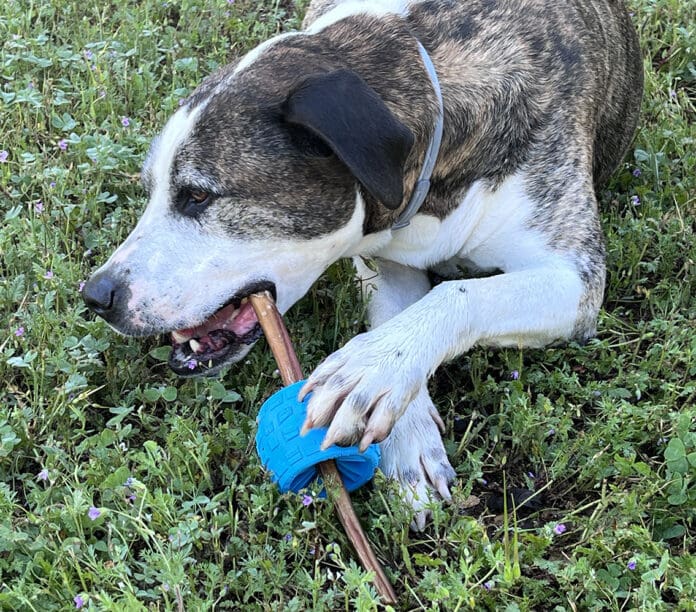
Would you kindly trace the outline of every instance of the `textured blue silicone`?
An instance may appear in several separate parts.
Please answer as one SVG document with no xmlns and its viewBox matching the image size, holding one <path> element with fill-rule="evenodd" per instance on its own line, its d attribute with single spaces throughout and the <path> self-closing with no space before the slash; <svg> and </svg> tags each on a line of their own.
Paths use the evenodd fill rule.
<svg viewBox="0 0 696 612">
<path fill-rule="evenodd" d="M 306 413 L 306 406 L 309 396 L 302 403 L 297 400 L 298 393 L 305 381 L 300 381 L 277 392 L 263 404 L 257 418 L 258 428 L 256 438 L 257 451 L 264 466 L 269 471 L 282 492 L 292 491 L 297 492 L 309 485 L 318 475 L 318 464 L 323 461 L 334 459 L 347 491 L 354 491 L 372 478 L 380 460 L 380 450 L 377 444 L 371 445 L 364 453 L 360 453 L 357 446 L 345 447 L 333 446 L 323 451 L 319 449 L 327 428 L 313 429 L 304 436 L 299 435 Z"/>
</svg>

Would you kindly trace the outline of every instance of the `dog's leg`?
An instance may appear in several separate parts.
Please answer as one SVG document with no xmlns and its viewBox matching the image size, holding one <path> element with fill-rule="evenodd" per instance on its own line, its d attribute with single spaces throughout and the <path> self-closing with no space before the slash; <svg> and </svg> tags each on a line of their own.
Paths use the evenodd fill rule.
<svg viewBox="0 0 696 612">
<path fill-rule="evenodd" d="M 381 444 L 382 455 L 380 468 L 387 477 L 396 481 L 402 491 L 401 496 L 415 511 L 413 526 L 418 529 L 424 528 L 428 513 L 425 507 L 429 501 L 438 497 L 450 499 L 449 483 L 455 478 L 455 473 L 447 457 L 439 429 L 444 429 L 444 425 L 424 384 L 414 399 L 408 404 L 402 417 L 397 420 L 388 436 Z M 375 271 L 357 257 L 355 263 L 364 298 L 368 301 L 369 327 L 374 328 L 385 323 L 430 292 L 431 286 L 427 274 L 423 271 L 380 260 Z M 383 437 L 380 432 L 376 437 Z"/>
<path fill-rule="evenodd" d="M 367 265 L 361 257 L 355 257 L 354 262 L 356 269 L 356 277 L 360 285 L 363 298 L 368 304 L 368 311 L 369 327 L 373 329 L 383 324 L 425 296 L 431 289 L 431 284 L 425 271 L 405 266 L 386 260 L 374 260 L 374 266 Z"/>
<path fill-rule="evenodd" d="M 601 291 L 590 291 L 569 258 L 549 253 L 540 265 L 487 278 L 445 282 L 434 288 L 418 301 L 371 331 L 357 336 L 323 362 L 310 377 L 302 392 L 315 391 L 308 405 L 306 427 L 330 425 L 323 445 L 360 443 L 363 447 L 374 440 L 384 439 L 398 419 L 424 386 L 429 375 L 445 360 L 461 354 L 475 345 L 538 347 L 576 335 L 578 320 L 588 320 L 587 311 L 598 309 Z M 597 279 L 603 278 L 603 274 L 595 273 Z"/>
</svg>

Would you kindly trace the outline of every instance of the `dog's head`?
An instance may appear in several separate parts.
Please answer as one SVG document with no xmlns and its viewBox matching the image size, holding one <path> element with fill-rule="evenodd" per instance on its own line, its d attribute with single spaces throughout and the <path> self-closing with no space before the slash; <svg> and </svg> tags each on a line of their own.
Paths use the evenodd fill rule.
<svg viewBox="0 0 696 612">
<path fill-rule="evenodd" d="M 341 257 L 354 253 L 364 238 L 368 203 L 396 210 L 404 200 L 404 165 L 413 144 L 413 135 L 357 72 L 331 64 L 309 44 L 303 45 L 303 35 L 284 36 L 207 79 L 178 110 L 152 144 L 141 175 L 150 199 L 133 232 L 86 284 L 82 294 L 87 305 L 123 335 L 171 334 L 173 349 L 169 364 L 179 375 L 213 374 L 226 364 L 243 358 L 260 334 L 258 323 L 246 296 L 260 289 L 272 290 L 282 313 L 303 296 L 327 267 Z"/>
</svg>

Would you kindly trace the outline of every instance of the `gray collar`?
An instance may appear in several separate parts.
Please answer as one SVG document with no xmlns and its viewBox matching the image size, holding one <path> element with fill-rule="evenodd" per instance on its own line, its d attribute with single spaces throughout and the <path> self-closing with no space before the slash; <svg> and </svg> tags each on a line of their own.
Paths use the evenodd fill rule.
<svg viewBox="0 0 696 612">
<path fill-rule="evenodd" d="M 444 109 L 442 95 L 436 70 L 427 52 L 422 44 L 418 42 L 419 50 L 430 79 L 438 101 L 438 114 L 432 137 L 425 155 L 424 163 L 408 204 L 394 224 L 391 229 L 396 231 L 409 225 L 411 219 L 416 215 L 423 203 L 429 191 L 430 185 L 430 179 L 436 163 L 442 139 L 444 120 Z"/>
</svg>

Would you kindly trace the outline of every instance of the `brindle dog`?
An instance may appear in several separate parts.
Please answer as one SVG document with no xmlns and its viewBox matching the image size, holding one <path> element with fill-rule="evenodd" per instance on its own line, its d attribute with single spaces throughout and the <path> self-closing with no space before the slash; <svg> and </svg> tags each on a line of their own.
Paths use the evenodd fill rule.
<svg viewBox="0 0 696 612">
<path fill-rule="evenodd" d="M 311 375 L 301 395 L 312 391 L 305 428 L 329 425 L 325 445 L 382 442 L 382 470 L 399 482 L 416 511 L 416 525 L 422 527 L 430 494 L 447 498 L 453 476 L 437 427 L 443 427 L 427 391 L 427 379 L 441 363 L 477 345 L 535 347 L 570 338 L 582 341 L 594 335 L 605 282 L 604 246 L 595 191 L 620 163 L 635 130 L 642 90 L 642 66 L 637 37 L 620 0 L 438 0 L 316 1 L 309 5 L 304 31 L 279 35 L 210 77 L 189 97 L 153 143 L 141 176 L 151 199 L 134 231 L 84 287 L 85 303 L 121 333 L 132 335 L 172 334 L 171 367 L 181 375 L 212 374 L 245 355 L 261 332 L 246 296 L 257 289 L 271 288 L 283 313 L 299 300 L 328 266 L 341 257 L 353 257 L 369 301 L 370 329 L 333 354 Z M 427 196 L 408 226 L 395 229 L 421 174 L 442 111 L 445 128 Z M 454 279 L 431 288 L 428 272 L 463 269 L 490 274 L 484 278 Z M 429 73 L 422 45 L 435 67 Z M 444 112 L 436 95 L 440 83 Z"/>
</svg>

